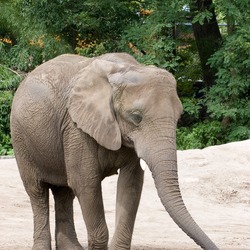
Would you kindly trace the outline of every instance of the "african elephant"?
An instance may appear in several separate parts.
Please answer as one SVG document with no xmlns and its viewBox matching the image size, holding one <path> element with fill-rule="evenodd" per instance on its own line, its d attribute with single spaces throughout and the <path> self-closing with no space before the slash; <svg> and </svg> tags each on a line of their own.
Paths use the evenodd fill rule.
<svg viewBox="0 0 250 250">
<path fill-rule="evenodd" d="M 36 68 L 20 85 L 14 97 L 11 115 L 11 130 L 14 150 L 20 174 L 31 203 L 34 216 L 34 238 L 33 249 L 51 249 L 51 238 L 49 224 L 49 212 L 48 195 L 51 188 L 55 202 L 56 224 L 56 249 L 83 249 L 78 242 L 74 227 L 72 202 L 75 196 L 78 198 L 88 233 L 88 249 L 107 249 L 109 236 L 105 219 L 101 187 L 101 183 L 104 178 L 119 172 L 117 188 L 116 219 L 116 229 L 109 250 L 130 249 L 134 224 L 143 184 L 143 171 L 140 166 L 140 159 L 144 160 L 151 170 L 160 199 L 169 214 L 182 230 L 204 249 L 218 249 L 193 220 L 183 202 L 178 183 L 176 149 L 176 123 L 182 112 L 182 106 L 176 92 L 176 81 L 170 73 L 157 67 L 140 65 L 131 55 L 123 53 L 113 53 L 93 58 L 87 58 L 75 55 L 63 55 L 49 61 Z"/>
</svg>

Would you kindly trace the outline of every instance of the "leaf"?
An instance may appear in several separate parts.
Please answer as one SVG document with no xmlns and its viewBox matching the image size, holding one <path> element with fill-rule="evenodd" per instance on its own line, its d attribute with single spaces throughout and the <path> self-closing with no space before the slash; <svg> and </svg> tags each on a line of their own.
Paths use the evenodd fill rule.
<svg viewBox="0 0 250 250">
<path fill-rule="evenodd" d="M 196 23 L 197 22 L 201 25 L 203 25 L 205 21 L 209 22 L 212 19 L 213 15 L 210 11 L 206 10 L 205 10 L 201 12 L 200 12 L 194 16 L 193 21 L 192 19 L 192 23 Z"/>
</svg>

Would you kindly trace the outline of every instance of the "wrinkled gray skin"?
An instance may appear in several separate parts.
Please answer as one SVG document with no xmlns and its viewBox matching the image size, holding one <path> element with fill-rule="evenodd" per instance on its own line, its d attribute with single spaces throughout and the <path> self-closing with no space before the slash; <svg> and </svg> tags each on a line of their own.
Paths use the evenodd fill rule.
<svg viewBox="0 0 250 250">
<path fill-rule="evenodd" d="M 31 202 L 34 216 L 34 242 L 33 249 L 51 249 L 51 238 L 49 224 L 49 206 L 48 202 L 49 188 L 53 193 L 55 201 L 56 223 L 56 249 L 83 249 L 78 242 L 74 226 L 72 205 L 74 196 L 78 198 L 88 233 L 88 249 L 107 249 L 109 235 L 105 220 L 101 188 L 101 182 L 105 177 L 115 174 L 120 169 L 117 189 L 116 228 L 109 250 L 130 249 L 133 229 L 143 183 L 143 172 L 139 164 L 140 159 L 145 160 L 151 170 L 160 199 L 167 211 L 182 230 L 204 249 L 218 249 L 192 219 L 183 202 L 178 184 L 176 150 L 176 123 L 182 111 L 182 107 L 176 92 L 176 83 L 174 77 L 166 71 L 152 66 L 144 66 L 138 63 L 130 55 L 122 54 L 109 54 L 90 59 L 74 55 L 63 55 L 45 63 L 34 70 L 21 84 L 16 93 L 12 107 L 11 122 L 12 140 L 21 177 Z"/>
</svg>

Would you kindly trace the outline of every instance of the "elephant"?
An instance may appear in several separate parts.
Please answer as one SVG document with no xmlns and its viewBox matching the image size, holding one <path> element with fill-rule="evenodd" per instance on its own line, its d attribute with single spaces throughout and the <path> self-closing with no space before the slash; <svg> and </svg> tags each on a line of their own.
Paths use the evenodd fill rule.
<svg viewBox="0 0 250 250">
<path fill-rule="evenodd" d="M 20 175 L 31 204 L 34 218 L 33 250 L 51 249 L 51 236 L 49 222 L 49 189 L 54 195 L 56 228 L 55 233 L 56 249 L 83 249 L 78 240 L 75 230 L 73 216 L 73 199 L 77 196 L 87 230 L 88 242 L 88 249 L 108 249 L 115 250 L 131 248 L 131 240 L 142 189 L 144 172 L 140 166 L 140 161 L 145 161 L 151 171 L 158 194 L 165 209 L 181 229 L 199 245 L 204 249 L 219 249 L 194 221 L 183 202 L 178 182 L 176 143 L 176 130 L 177 122 L 182 112 L 182 106 L 176 91 L 176 81 L 173 75 L 166 70 L 153 66 L 142 65 L 127 53 L 108 53 L 103 55 L 91 58 L 70 54 L 61 55 L 44 63 L 33 70 L 19 86 L 13 100 L 11 115 L 11 133 L 14 151 Z M 119 174 L 117 183 L 115 231 L 110 243 L 103 204 L 101 183 L 104 178 L 118 173 L 119 169 Z"/>
</svg>

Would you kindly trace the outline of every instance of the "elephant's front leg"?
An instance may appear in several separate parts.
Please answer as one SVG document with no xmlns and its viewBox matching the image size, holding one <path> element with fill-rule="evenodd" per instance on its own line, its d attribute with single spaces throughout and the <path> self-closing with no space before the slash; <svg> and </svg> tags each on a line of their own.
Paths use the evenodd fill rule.
<svg viewBox="0 0 250 250">
<path fill-rule="evenodd" d="M 95 156 L 94 151 L 94 147 L 92 143 L 92 139 L 88 136 L 81 133 L 82 132 L 74 127 L 74 130 L 69 130 L 69 134 L 65 136 L 64 154 L 65 154 L 68 183 L 79 201 L 86 226 L 88 235 L 88 250 L 100 249 L 105 250 L 107 249 L 109 235 L 105 219 L 101 185 L 101 177 L 98 160 Z M 86 146 L 86 142 L 90 145 L 91 146 Z"/>
<path fill-rule="evenodd" d="M 141 195 L 141 192 L 143 184 L 143 180 L 144 172 L 140 166 L 139 160 L 136 160 L 136 162 L 129 166 L 122 168 L 119 175 L 118 182 L 117 192 L 116 211 L 116 227 L 114 236 L 111 243 L 110 249 L 113 250 L 126 249 L 130 249 L 133 230 L 137 211 Z"/>
<path fill-rule="evenodd" d="M 76 194 L 80 203 L 81 208 L 83 216 L 86 226 L 88 234 L 88 249 L 91 250 L 98 250 L 96 249 L 106 250 L 108 245 L 108 239 L 109 237 L 107 225 L 105 219 L 103 202 L 101 188 L 101 182 L 97 181 L 97 184 L 92 179 L 92 183 L 87 183 L 81 191 L 82 192 L 76 192 Z"/>
</svg>

